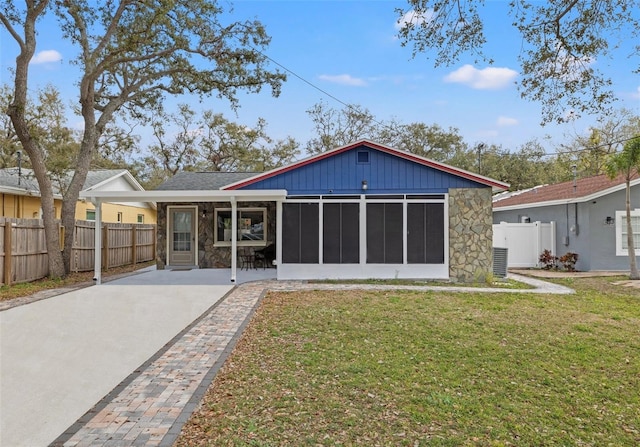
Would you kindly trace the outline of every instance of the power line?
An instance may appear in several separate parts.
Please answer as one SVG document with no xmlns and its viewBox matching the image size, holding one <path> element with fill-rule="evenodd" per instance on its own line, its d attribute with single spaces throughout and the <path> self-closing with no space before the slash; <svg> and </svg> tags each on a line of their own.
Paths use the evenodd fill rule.
<svg viewBox="0 0 640 447">
<path fill-rule="evenodd" d="M 353 111 L 358 112 L 357 108 L 354 106 L 345 102 L 339 98 L 314 84 L 295 72 L 261 51 L 248 43 L 248 45 L 251 49 L 292 75 L 311 87 L 316 90 Z M 545 153 L 541 157 L 550 157 L 569 154 L 574 154 L 597 149 L 603 147 L 612 146 L 625 143 L 632 140 L 640 137 L 640 134 L 632 137 L 608 143 L 604 143 L 599 145 L 587 147 L 580 149 L 558 152 Z M 371 117 L 372 121 L 379 125 L 393 131 L 393 128 L 387 124 L 379 121 L 372 114 Z M 481 143 L 482 147 L 485 147 L 484 143 Z"/>
<path fill-rule="evenodd" d="M 545 153 L 542 157 L 551 156 L 556 156 L 568 154 L 572 154 L 579 153 L 592 150 L 595 150 L 603 147 L 612 146 L 623 144 L 629 141 L 640 138 L 640 134 L 632 137 L 624 139 L 598 145 L 594 146 L 591 146 L 580 149 L 571 150 L 560 152 Z"/>
<path fill-rule="evenodd" d="M 247 44 L 250 48 L 283 69 L 284 70 L 321 93 L 341 104 L 346 107 L 355 112 L 359 111 L 356 107 L 351 104 L 345 102 L 338 98 L 334 95 L 319 87 L 298 74 L 258 49 L 249 44 Z M 393 131 L 393 128 L 387 124 L 377 120 L 373 114 L 371 117 L 372 121 L 379 125 L 389 129 Z"/>
</svg>

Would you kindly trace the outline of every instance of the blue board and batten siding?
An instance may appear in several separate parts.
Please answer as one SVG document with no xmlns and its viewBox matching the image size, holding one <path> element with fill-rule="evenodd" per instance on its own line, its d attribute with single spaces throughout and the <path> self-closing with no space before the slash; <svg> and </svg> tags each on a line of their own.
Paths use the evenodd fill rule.
<svg viewBox="0 0 640 447">
<path fill-rule="evenodd" d="M 286 189 L 290 196 L 301 195 L 350 194 L 362 194 L 362 180 L 367 182 L 367 194 L 447 193 L 450 188 L 475 188 L 488 186 L 425 165 L 364 146 L 360 146 L 352 149 L 278 174 L 239 188 L 242 189 L 258 190 L 271 189 Z M 368 152 L 368 162 L 359 162 L 359 153 Z"/>
</svg>

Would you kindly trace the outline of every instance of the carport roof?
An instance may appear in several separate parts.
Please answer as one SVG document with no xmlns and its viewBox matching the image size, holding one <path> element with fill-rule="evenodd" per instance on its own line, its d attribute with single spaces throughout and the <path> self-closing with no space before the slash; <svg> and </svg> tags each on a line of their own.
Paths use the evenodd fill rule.
<svg viewBox="0 0 640 447">
<path fill-rule="evenodd" d="M 270 201 L 284 200 L 287 194 L 287 190 L 237 190 L 233 191 L 211 190 L 172 190 L 168 191 L 158 190 L 152 191 L 82 191 L 79 197 L 89 200 L 94 203 L 100 202 L 101 203 L 117 201 L 120 202 L 135 202 L 142 201 L 146 202 L 150 201 L 155 202 L 202 202 L 225 201 L 251 201 L 255 200 Z"/>
</svg>

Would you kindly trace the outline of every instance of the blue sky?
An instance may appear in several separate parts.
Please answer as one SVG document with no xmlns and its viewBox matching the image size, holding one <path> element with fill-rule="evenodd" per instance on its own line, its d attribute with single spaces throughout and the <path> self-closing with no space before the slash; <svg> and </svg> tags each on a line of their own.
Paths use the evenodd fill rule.
<svg viewBox="0 0 640 447">
<path fill-rule="evenodd" d="M 279 98 L 272 98 L 267 89 L 259 95 L 239 94 L 241 108 L 235 116 L 225 101 L 213 97 L 200 106 L 193 98 L 174 98 L 174 102 L 193 102 L 194 106 L 223 113 L 228 119 L 252 126 L 260 116 L 268 122 L 267 132 L 274 138 L 284 138 L 289 135 L 304 143 L 313 136 L 313 125 L 306 111 L 320 101 L 337 110 L 344 106 L 319 90 L 323 90 L 344 103 L 355 104 L 368 109 L 380 120 L 395 119 L 406 124 L 416 122 L 457 128 L 468 144 L 497 144 L 513 151 L 530 139 L 552 136 L 546 145 L 548 152 L 555 152 L 554 145 L 567 141 L 568 136 L 584 132 L 593 119 L 584 119 L 573 124 L 540 126 L 540 105 L 522 100 L 514 84 L 518 77 L 519 66 L 517 60 L 522 43 L 507 14 L 508 1 L 488 1 L 485 24 L 488 43 L 485 52 L 496 60 L 491 67 L 475 64 L 471 56 L 450 67 L 433 68 L 433 60 L 421 55 L 411 58 L 411 48 L 402 48 L 396 37 L 397 8 L 405 8 L 406 2 L 381 0 L 352 1 L 328 0 L 319 1 L 291 0 L 241 0 L 235 2 L 230 20 L 259 19 L 273 39 L 265 54 L 304 80 L 289 73 Z M 52 20 L 41 34 L 37 57 L 31 67 L 33 89 L 50 82 L 60 89 L 70 102 L 74 100 L 74 87 L 78 77 L 69 61 L 74 57 L 74 49 L 60 38 Z M 638 58 L 628 58 L 632 42 L 628 47 L 615 54 L 613 59 L 593 61 L 603 70 L 613 75 L 613 89 L 620 100 L 619 104 L 640 114 L 640 76 L 632 73 L 633 66 L 638 67 Z M 0 35 L 2 40 L 0 76 L 3 83 L 11 82 L 6 68 L 13 66 L 16 50 L 4 28 Z"/>
</svg>

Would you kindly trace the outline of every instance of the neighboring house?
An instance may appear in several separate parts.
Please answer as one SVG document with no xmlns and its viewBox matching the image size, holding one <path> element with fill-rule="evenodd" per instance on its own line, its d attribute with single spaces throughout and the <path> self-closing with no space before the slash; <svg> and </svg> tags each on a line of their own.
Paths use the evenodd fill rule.
<svg viewBox="0 0 640 447">
<path fill-rule="evenodd" d="M 552 185 L 545 185 L 501 196 L 495 196 L 493 204 L 493 223 L 507 222 L 512 223 L 535 222 L 555 222 L 556 234 L 556 245 L 554 254 L 559 257 L 568 252 L 577 253 L 579 257 L 575 269 L 583 271 L 601 270 L 628 271 L 629 267 L 626 232 L 625 199 L 625 179 L 621 176 L 611 180 L 606 174 Z M 636 248 L 640 250 L 640 198 L 640 178 L 635 177 L 631 183 L 631 203 L 634 232 L 637 242 Z"/>
<path fill-rule="evenodd" d="M 41 218 L 41 207 L 39 186 L 31 169 L 6 168 L 0 170 L 0 202 L 2 217 L 27 218 Z M 92 191 L 145 191 L 142 187 L 126 169 L 117 170 L 94 170 L 88 172 L 83 189 L 83 194 Z M 122 203 L 104 203 L 102 221 L 118 223 L 156 223 L 156 211 L 154 202 Z M 83 200 L 79 200 L 76 207 L 76 220 L 95 220 L 95 209 L 94 205 Z M 56 219 L 61 217 L 62 196 L 54 180 L 54 202 Z"/>
<path fill-rule="evenodd" d="M 184 266 L 204 268 L 231 267 L 234 281 L 238 250 L 272 247 L 279 279 L 348 278 L 417 278 L 471 281 L 483 278 L 492 271 L 492 193 L 507 190 L 507 184 L 366 140 L 362 140 L 265 173 L 181 172 L 147 195 L 126 194 L 130 200 L 147 197 L 158 202 L 158 268 L 167 268 Z M 115 197 L 106 194 L 86 194 L 89 200 L 108 200 Z"/>
</svg>

